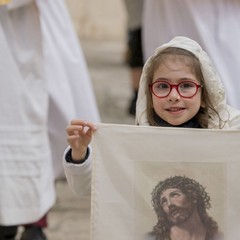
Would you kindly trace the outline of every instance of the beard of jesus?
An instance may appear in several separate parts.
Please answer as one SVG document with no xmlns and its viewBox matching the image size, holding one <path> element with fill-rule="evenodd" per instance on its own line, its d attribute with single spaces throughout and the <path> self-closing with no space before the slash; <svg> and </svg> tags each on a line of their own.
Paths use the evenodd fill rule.
<svg viewBox="0 0 240 240">
<path fill-rule="evenodd" d="M 193 214 L 195 207 L 192 203 L 190 206 L 186 207 L 181 207 L 174 205 L 169 206 L 169 213 L 167 215 L 168 220 L 170 224 L 170 225 L 174 226 L 175 225 L 180 225 L 184 223 L 190 219 Z"/>
</svg>

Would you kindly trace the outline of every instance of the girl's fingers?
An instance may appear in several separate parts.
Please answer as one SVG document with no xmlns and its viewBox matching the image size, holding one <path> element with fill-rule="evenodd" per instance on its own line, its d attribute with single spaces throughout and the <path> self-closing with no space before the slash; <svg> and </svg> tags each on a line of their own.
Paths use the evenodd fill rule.
<svg viewBox="0 0 240 240">
<path fill-rule="evenodd" d="M 73 135 L 78 136 L 79 136 L 79 131 L 78 130 L 74 130 L 73 133 Z"/>
<path fill-rule="evenodd" d="M 80 137 L 77 135 L 72 135 L 67 137 L 67 141 L 74 141 Z"/>
<path fill-rule="evenodd" d="M 67 134 L 70 135 L 77 134 L 75 133 L 81 134 L 82 131 L 83 133 L 83 126 L 68 126 L 66 129 Z"/>
<path fill-rule="evenodd" d="M 68 125 L 66 129 L 67 135 L 67 140 L 72 149 L 78 150 L 83 148 L 84 147 L 85 149 L 90 142 L 92 137 L 92 133 L 97 129 L 95 125 L 93 123 L 80 120 L 76 119 L 77 120 L 72 120 L 69 126 Z"/>
<path fill-rule="evenodd" d="M 96 130 L 96 125 L 94 123 L 81 120 L 77 119 L 75 119 L 71 121 L 70 124 L 71 125 L 75 125 L 73 126 L 78 125 L 85 127 L 88 127 L 92 129 L 92 130 Z"/>
<path fill-rule="evenodd" d="M 85 133 L 89 130 L 94 131 L 96 130 L 96 126 L 94 124 L 90 123 L 84 122 L 84 126 L 82 121 L 82 125 L 71 125 L 66 128 L 66 133 L 67 131 L 68 135 L 74 134 L 75 131 L 78 131 L 80 134 L 81 132 Z"/>
</svg>

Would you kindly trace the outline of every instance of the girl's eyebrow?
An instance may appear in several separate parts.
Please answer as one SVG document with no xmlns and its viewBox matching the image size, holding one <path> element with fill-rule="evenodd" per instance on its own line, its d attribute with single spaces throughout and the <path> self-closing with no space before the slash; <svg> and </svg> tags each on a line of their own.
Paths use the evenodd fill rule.
<svg viewBox="0 0 240 240">
<path fill-rule="evenodd" d="M 184 77 L 182 78 L 177 79 L 177 82 L 186 81 L 193 81 L 194 82 L 198 80 L 190 78 Z M 154 82 L 157 81 L 162 81 L 171 82 L 171 79 L 162 77 L 160 78 L 158 78 L 154 80 Z"/>
<path fill-rule="evenodd" d="M 169 81 L 169 79 L 167 78 L 158 78 L 153 81 Z"/>
</svg>

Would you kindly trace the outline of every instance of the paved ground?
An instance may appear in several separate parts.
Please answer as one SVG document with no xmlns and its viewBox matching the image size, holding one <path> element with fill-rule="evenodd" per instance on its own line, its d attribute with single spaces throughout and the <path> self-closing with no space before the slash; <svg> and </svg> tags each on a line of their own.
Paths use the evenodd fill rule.
<svg viewBox="0 0 240 240">
<path fill-rule="evenodd" d="M 124 43 L 120 42 L 101 42 L 85 41 L 81 43 L 88 64 L 90 75 L 92 80 L 101 117 L 103 122 L 108 123 L 134 124 L 134 119 L 127 114 L 127 108 L 131 93 L 129 74 L 127 67 L 124 63 Z M 49 214 L 49 227 L 46 231 L 49 240 L 89 240 L 90 231 L 89 227 L 90 217 L 90 199 L 81 199 L 73 195 L 68 186 L 65 180 L 60 180 L 56 183 L 57 195 L 57 202 Z"/>
</svg>

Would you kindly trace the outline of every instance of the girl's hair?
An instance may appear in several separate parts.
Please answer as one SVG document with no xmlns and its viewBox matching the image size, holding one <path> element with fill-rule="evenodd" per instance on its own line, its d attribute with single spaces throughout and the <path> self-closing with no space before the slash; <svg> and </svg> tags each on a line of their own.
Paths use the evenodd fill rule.
<svg viewBox="0 0 240 240">
<path fill-rule="evenodd" d="M 197 78 L 202 86 L 202 98 L 201 96 L 202 105 L 199 110 L 196 116 L 196 119 L 202 128 L 208 128 L 209 110 L 210 108 L 216 114 L 219 119 L 219 129 L 221 124 L 221 119 L 218 112 L 214 107 L 209 97 L 209 94 L 205 86 L 205 81 L 201 69 L 200 63 L 197 57 L 191 52 L 184 49 L 174 47 L 170 47 L 165 49 L 155 56 L 151 61 L 152 61 L 150 65 L 146 70 L 147 80 L 146 88 L 147 104 L 147 117 L 150 125 L 154 126 L 158 125 L 154 117 L 154 112 L 152 100 L 152 95 L 149 86 L 152 82 L 154 74 L 160 64 L 165 64 L 169 58 L 181 60 Z"/>
</svg>

